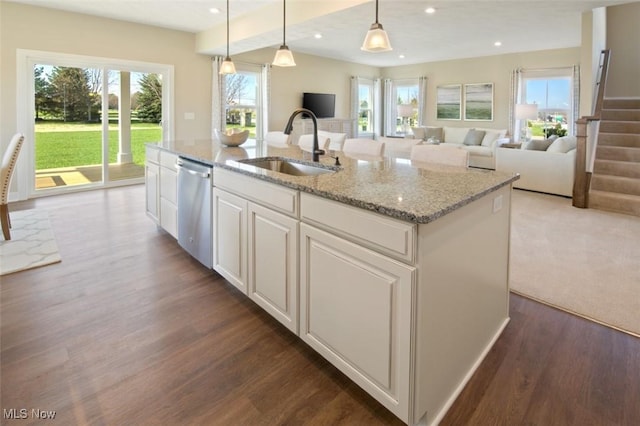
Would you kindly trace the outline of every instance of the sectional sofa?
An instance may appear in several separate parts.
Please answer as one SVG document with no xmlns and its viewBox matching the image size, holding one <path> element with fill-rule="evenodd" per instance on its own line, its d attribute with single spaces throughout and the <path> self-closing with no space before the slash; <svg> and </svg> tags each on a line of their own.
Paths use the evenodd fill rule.
<svg viewBox="0 0 640 426">
<path fill-rule="evenodd" d="M 550 141 L 533 141 L 523 144 L 520 149 L 498 148 L 496 155 L 496 171 L 520 174 L 520 179 L 514 182 L 514 187 L 528 190 L 572 197 L 575 169 L 576 153 L 576 136 L 566 136 Z"/>
<path fill-rule="evenodd" d="M 411 138 L 420 140 L 420 143 L 441 143 L 446 145 L 453 146 L 469 151 L 469 166 L 490 169 L 495 169 L 495 156 L 497 148 L 501 145 L 510 142 L 506 129 L 494 129 L 474 127 L 445 127 L 416 127 L 412 128 L 413 132 Z"/>
</svg>

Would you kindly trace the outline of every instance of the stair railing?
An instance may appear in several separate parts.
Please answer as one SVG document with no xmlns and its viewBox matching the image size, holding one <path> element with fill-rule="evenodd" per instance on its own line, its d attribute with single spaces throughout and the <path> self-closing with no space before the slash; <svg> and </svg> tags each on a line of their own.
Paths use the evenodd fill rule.
<svg viewBox="0 0 640 426">
<path fill-rule="evenodd" d="M 593 149 L 592 162 L 595 155 L 595 146 L 597 143 L 597 130 L 601 118 L 610 54 L 610 49 L 601 50 L 598 70 L 595 84 L 593 108 L 591 115 L 582 117 L 576 121 L 576 136 L 577 140 L 576 153 L 575 175 L 572 198 L 572 205 L 581 208 L 588 208 L 588 196 L 592 173 L 592 166 L 587 171 L 587 151 L 588 145 L 587 140 L 590 135 L 588 129 L 592 129 Z"/>
</svg>

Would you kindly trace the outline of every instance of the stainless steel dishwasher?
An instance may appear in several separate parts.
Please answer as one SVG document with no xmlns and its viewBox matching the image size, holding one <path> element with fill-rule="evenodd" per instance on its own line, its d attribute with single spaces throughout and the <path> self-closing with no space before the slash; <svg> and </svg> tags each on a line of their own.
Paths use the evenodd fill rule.
<svg viewBox="0 0 640 426">
<path fill-rule="evenodd" d="M 208 268 L 212 268 L 213 259 L 212 238 L 211 196 L 212 190 L 212 167 L 182 158 L 178 158 L 176 166 L 178 170 L 178 176 L 177 199 L 178 243 L 190 254 Z"/>
</svg>

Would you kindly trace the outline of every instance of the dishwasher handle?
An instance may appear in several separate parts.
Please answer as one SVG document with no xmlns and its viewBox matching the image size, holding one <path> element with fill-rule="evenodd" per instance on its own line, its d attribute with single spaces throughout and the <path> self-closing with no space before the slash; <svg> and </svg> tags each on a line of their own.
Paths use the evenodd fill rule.
<svg viewBox="0 0 640 426">
<path fill-rule="evenodd" d="M 178 160 L 175 165 L 178 172 L 185 172 L 195 176 L 199 176 L 199 177 L 207 179 L 211 176 L 211 172 L 203 172 L 191 169 L 188 165 L 179 160 Z"/>
</svg>

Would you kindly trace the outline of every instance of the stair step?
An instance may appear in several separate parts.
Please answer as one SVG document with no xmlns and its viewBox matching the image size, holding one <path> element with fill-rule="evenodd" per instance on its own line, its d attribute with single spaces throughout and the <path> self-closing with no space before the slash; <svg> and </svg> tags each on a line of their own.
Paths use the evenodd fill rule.
<svg viewBox="0 0 640 426">
<path fill-rule="evenodd" d="M 618 193 L 640 196 L 640 180 L 633 178 L 608 175 L 604 175 L 593 173 L 591 180 L 591 188 L 595 190 Z"/>
<path fill-rule="evenodd" d="M 605 98 L 603 102 L 603 109 L 640 109 L 640 98 L 629 98 L 625 99 L 617 98 L 611 98 L 607 99 Z"/>
<path fill-rule="evenodd" d="M 640 134 L 640 121 L 601 121 L 600 123 L 599 132 L 606 133 L 633 134 Z"/>
<path fill-rule="evenodd" d="M 627 121 L 640 121 L 640 109 L 605 109 L 607 110 L 602 110 L 601 115 L 602 120 Z"/>
<path fill-rule="evenodd" d="M 596 150 L 596 159 L 624 161 L 640 162 L 640 148 L 623 147 L 609 146 L 598 146 Z"/>
<path fill-rule="evenodd" d="M 640 163 L 636 162 L 621 161 L 596 159 L 594 165 L 594 173 L 601 175 L 610 175 L 617 176 L 640 179 Z"/>
<path fill-rule="evenodd" d="M 589 193 L 589 208 L 611 211 L 640 217 L 640 196 L 604 192 L 595 190 L 591 190 Z"/>
<path fill-rule="evenodd" d="M 610 133 L 606 133 L 600 132 L 598 135 L 598 146 L 610 146 L 627 147 L 631 147 L 640 148 L 640 134 L 628 134 Z"/>
</svg>

